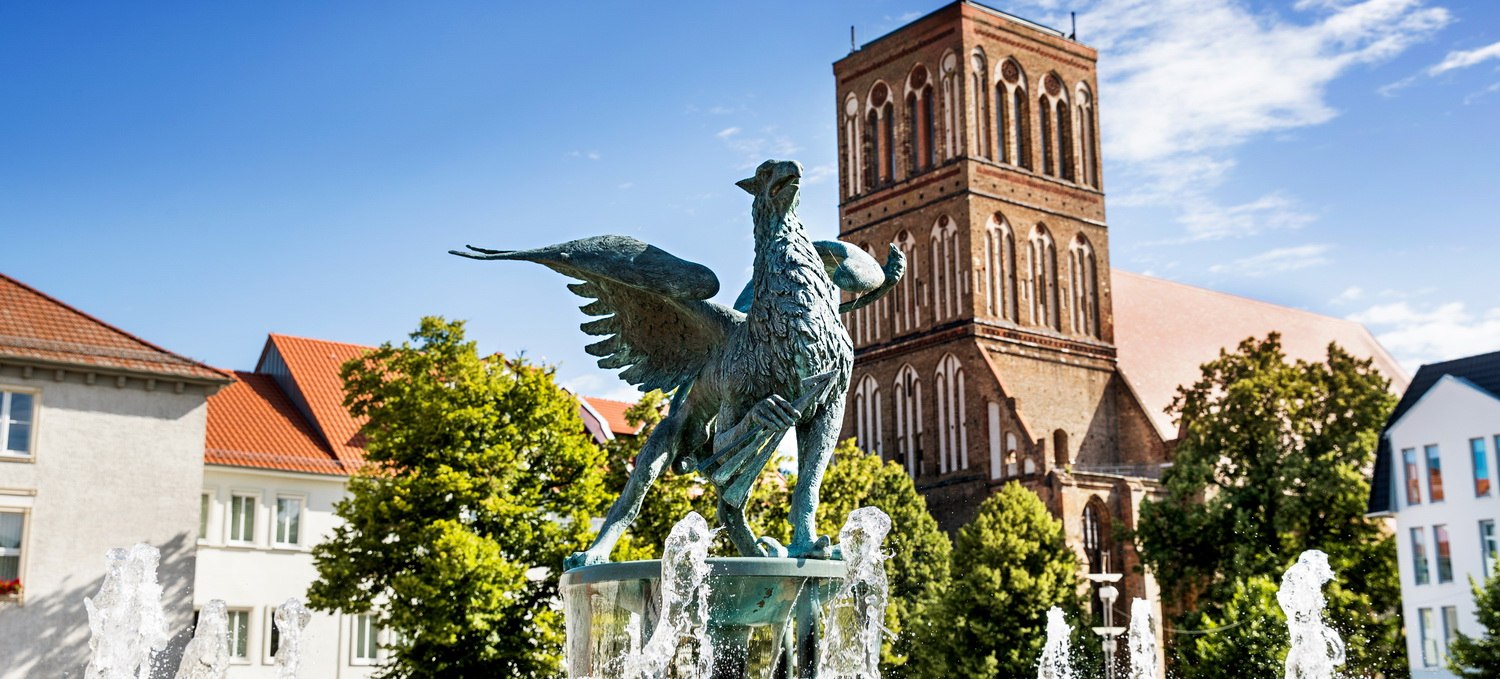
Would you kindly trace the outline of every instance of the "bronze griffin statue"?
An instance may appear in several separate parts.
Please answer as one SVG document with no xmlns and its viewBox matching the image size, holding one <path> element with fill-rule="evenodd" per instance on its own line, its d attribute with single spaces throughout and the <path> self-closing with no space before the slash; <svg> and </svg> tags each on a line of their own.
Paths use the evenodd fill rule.
<svg viewBox="0 0 1500 679">
<path fill-rule="evenodd" d="M 624 368 L 621 378 L 641 389 L 672 392 L 670 411 L 645 442 L 622 494 L 612 506 L 592 547 L 567 558 L 565 569 L 606 562 L 614 546 L 637 515 L 648 489 L 671 464 L 677 472 L 698 471 L 716 487 L 719 518 L 741 555 L 835 559 L 829 537 L 817 535 L 814 520 L 820 486 L 840 431 L 854 350 L 838 315 L 872 302 L 893 288 L 905 271 L 905 258 L 893 245 L 883 268 L 864 251 L 839 241 L 812 241 L 796 216 L 803 168 L 794 161 L 767 161 L 738 185 L 753 196 L 755 257 L 752 278 L 732 309 L 707 300 L 719 291 L 719 281 L 709 269 L 627 236 L 598 236 L 530 250 L 502 251 L 472 247 L 454 254 L 479 260 L 529 260 L 581 281 L 568 287 L 591 301 L 580 309 L 597 318 L 580 326 L 586 333 L 605 338 L 586 347 L 603 368 Z M 795 426 L 798 450 L 797 481 L 789 514 L 794 534 L 789 546 L 752 534 L 744 510 L 752 486 L 786 432 Z M 840 289 L 857 297 L 840 305 Z"/>
</svg>

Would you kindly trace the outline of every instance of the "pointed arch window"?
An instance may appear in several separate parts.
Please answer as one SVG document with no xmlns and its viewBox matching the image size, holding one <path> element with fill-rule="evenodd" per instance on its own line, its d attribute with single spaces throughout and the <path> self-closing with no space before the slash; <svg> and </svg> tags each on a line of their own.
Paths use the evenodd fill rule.
<svg viewBox="0 0 1500 679">
<path fill-rule="evenodd" d="M 1055 176 L 1052 113 L 1052 108 L 1048 99 L 1045 95 L 1038 99 L 1039 127 L 1042 173 L 1049 176 Z"/>
<path fill-rule="evenodd" d="M 993 317 L 1010 321 L 1016 321 L 1016 246 L 1014 234 L 1003 215 L 995 212 L 987 223 L 985 253 L 986 271 L 984 279 L 985 286 L 986 312 Z"/>
<path fill-rule="evenodd" d="M 851 197 L 860 193 L 864 185 L 860 174 L 864 167 L 864 155 L 861 143 L 860 107 L 858 99 L 852 95 L 845 100 L 843 133 L 844 137 L 844 167 L 846 172 L 845 183 L 846 197 Z"/>
<path fill-rule="evenodd" d="M 958 56 L 950 51 L 943 56 L 941 64 L 942 76 L 941 76 L 943 155 L 944 160 L 952 159 L 959 154 L 956 105 L 958 94 Z"/>
<path fill-rule="evenodd" d="M 971 118 L 974 122 L 976 135 L 974 147 L 977 155 L 994 160 L 995 155 L 991 140 L 990 119 L 988 112 L 988 103 L 986 95 L 988 78 L 988 66 L 986 56 L 982 50 L 975 50 L 970 56 L 971 64 L 970 89 L 971 93 Z"/>
<path fill-rule="evenodd" d="M 1101 337 L 1100 316 L 1099 284 L 1096 255 L 1089 240 L 1083 234 L 1079 234 L 1070 248 L 1070 286 L 1072 294 L 1072 316 L 1074 332 L 1096 338 Z"/>
<path fill-rule="evenodd" d="M 1108 515 L 1102 501 L 1096 495 L 1086 504 L 1082 518 L 1082 533 L 1085 555 L 1090 573 L 1107 573 L 1110 566 L 1110 553 Z"/>
<path fill-rule="evenodd" d="M 1053 73 L 1043 77 L 1043 90 L 1038 99 L 1039 106 L 1040 134 L 1042 153 L 1043 173 L 1070 181 L 1076 181 L 1076 169 L 1074 123 L 1067 92 L 1059 76 Z"/>
<path fill-rule="evenodd" d="M 1029 283 L 1031 319 L 1033 324 L 1060 330 L 1060 320 L 1058 316 L 1057 262 L 1055 243 L 1046 226 L 1039 223 L 1032 233 L 1029 243 Z"/>
<path fill-rule="evenodd" d="M 879 339 L 882 327 L 889 315 L 889 298 L 885 297 L 865 306 L 851 311 L 844 315 L 845 325 L 855 346 L 863 346 Z M 859 247 L 874 259 L 875 255 L 869 244 L 860 244 Z M 859 295 L 847 294 L 847 299 L 851 300 Z"/>
<path fill-rule="evenodd" d="M 885 83 L 879 82 L 871 90 L 866 117 L 866 133 L 870 140 L 869 146 L 871 150 L 867 164 L 868 175 L 867 188 L 872 188 L 888 183 L 893 180 L 895 164 L 894 133 L 894 108 L 890 91 Z"/>
<path fill-rule="evenodd" d="M 1003 109 L 1004 123 L 999 135 L 1007 161 L 1029 170 L 1033 169 L 1030 121 L 1026 74 L 1014 59 L 1007 59 L 1001 66 L 996 88 L 997 99 L 1003 97 L 1007 103 L 996 107 Z"/>
<path fill-rule="evenodd" d="M 936 156 L 934 142 L 936 138 L 934 113 L 933 90 L 927 69 L 920 64 L 912 70 L 907 81 L 907 107 L 909 164 L 908 175 L 913 175 L 936 165 Z"/>
<path fill-rule="evenodd" d="M 917 282 L 920 275 L 920 262 L 916 255 L 916 240 L 908 231 L 902 231 L 897 236 L 895 243 L 905 256 L 907 261 L 907 270 L 901 281 L 897 284 L 895 299 L 891 301 L 894 307 L 895 333 L 901 334 L 913 331 L 920 325 L 920 311 Z"/>
<path fill-rule="evenodd" d="M 935 388 L 937 396 L 939 472 L 944 474 L 969 468 L 967 443 L 965 382 L 962 365 L 954 355 L 946 354 L 939 362 L 935 378 Z"/>
<path fill-rule="evenodd" d="M 856 444 L 867 453 L 883 457 L 884 450 L 881 391 L 874 377 L 866 375 L 859 381 L 854 393 L 855 432 Z"/>
<path fill-rule="evenodd" d="M 945 215 L 940 217 L 930 233 L 931 257 L 932 307 L 935 320 L 943 320 L 958 314 L 959 307 L 959 290 L 962 274 L 958 253 L 957 224 Z"/>
<path fill-rule="evenodd" d="M 920 476 L 922 464 L 922 436 L 924 432 L 921 387 L 920 379 L 915 369 L 907 363 L 899 369 L 893 387 L 896 422 L 896 458 L 906 469 L 913 478 Z"/>
<path fill-rule="evenodd" d="M 1078 125 L 1080 130 L 1079 139 L 1082 162 L 1082 183 L 1095 188 L 1099 188 L 1099 169 L 1094 107 L 1092 92 L 1085 83 L 1079 83 L 1077 90 Z"/>
</svg>

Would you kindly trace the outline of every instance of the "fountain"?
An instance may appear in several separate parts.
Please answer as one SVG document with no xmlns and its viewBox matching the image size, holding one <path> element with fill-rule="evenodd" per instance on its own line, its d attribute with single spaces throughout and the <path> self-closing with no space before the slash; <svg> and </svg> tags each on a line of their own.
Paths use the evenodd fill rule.
<svg viewBox="0 0 1500 679">
<path fill-rule="evenodd" d="M 165 649 L 170 638 L 160 601 L 163 588 L 157 582 L 159 551 L 150 545 L 138 544 L 128 550 L 121 548 L 111 549 L 106 556 L 107 572 L 96 597 L 84 598 L 91 632 L 90 643 L 91 657 L 84 674 L 85 679 L 145 679 L 151 675 L 153 657 Z"/>
<path fill-rule="evenodd" d="M 1071 663 L 1070 650 L 1070 637 L 1072 631 L 1065 618 L 1064 612 L 1054 605 L 1047 613 L 1046 639 L 1038 670 L 1038 679 L 1076 679 L 1076 673 Z"/>
<path fill-rule="evenodd" d="M 275 661 L 278 666 L 278 679 L 296 679 L 300 663 L 304 629 L 311 619 L 311 614 L 302 601 L 296 598 L 290 598 L 285 602 L 277 607 L 273 615 L 273 622 L 279 634 L 279 644 L 275 656 Z"/>
<path fill-rule="evenodd" d="M 1127 640 L 1130 663 L 1130 675 L 1132 679 L 1156 679 L 1159 675 L 1156 636 L 1151 624 L 1151 604 L 1147 599 L 1135 598 L 1132 602 Z"/>
<path fill-rule="evenodd" d="M 1326 601 L 1321 588 L 1335 577 L 1325 553 L 1317 550 L 1309 550 L 1302 553 L 1296 563 L 1285 572 L 1277 596 L 1278 603 L 1286 616 L 1291 645 L 1285 663 L 1285 679 L 1331 679 L 1336 667 L 1345 661 L 1345 647 L 1340 635 L 1327 624 L 1323 617 Z"/>
<path fill-rule="evenodd" d="M 186 646 L 175 679 L 222 679 L 228 670 L 230 659 L 226 603 L 222 600 L 214 599 L 203 606 L 197 618 L 193 637 Z"/>
</svg>

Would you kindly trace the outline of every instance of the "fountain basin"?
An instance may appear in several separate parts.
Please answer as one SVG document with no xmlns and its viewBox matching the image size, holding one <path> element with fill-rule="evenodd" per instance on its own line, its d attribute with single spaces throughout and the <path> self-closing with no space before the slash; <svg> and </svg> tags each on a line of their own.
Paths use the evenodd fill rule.
<svg viewBox="0 0 1500 679">
<path fill-rule="evenodd" d="M 817 622 L 824 602 L 833 597 L 846 576 L 845 562 L 801 559 L 726 557 L 708 559 L 709 618 L 708 633 L 714 645 L 714 679 L 803 675 L 788 666 L 804 667 L 816 661 Z M 560 587 L 565 609 L 567 636 L 566 661 L 568 676 L 578 678 L 615 679 L 624 677 L 623 658 L 641 651 L 660 617 L 660 560 L 602 564 L 569 570 L 561 576 Z"/>
</svg>

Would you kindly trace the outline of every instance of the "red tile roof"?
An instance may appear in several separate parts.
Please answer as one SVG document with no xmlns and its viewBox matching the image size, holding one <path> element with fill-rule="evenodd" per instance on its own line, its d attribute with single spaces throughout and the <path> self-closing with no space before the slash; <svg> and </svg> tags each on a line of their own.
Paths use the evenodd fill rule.
<svg viewBox="0 0 1500 679">
<path fill-rule="evenodd" d="M 580 399 L 586 400 L 589 405 L 605 419 L 609 426 L 612 433 L 616 435 L 633 435 L 638 433 L 643 425 L 633 425 L 628 422 L 624 412 L 634 404 L 620 401 L 579 395 Z"/>
<path fill-rule="evenodd" d="M 360 432 L 363 422 L 350 415 L 343 405 L 344 393 L 339 371 L 344 363 L 369 351 L 371 347 L 329 341 L 273 334 L 268 338 L 267 351 L 274 350 L 284 362 L 315 426 L 340 462 L 353 470 L 363 463 L 363 440 Z"/>
<path fill-rule="evenodd" d="M 165 378 L 223 384 L 231 379 L 227 373 L 153 345 L 5 275 L 0 273 L 0 357 L 52 364 L 140 374 Z"/>
<path fill-rule="evenodd" d="M 205 463 L 211 464 L 327 474 L 343 474 L 347 472 L 311 424 L 302 415 L 270 375 L 236 371 L 234 382 L 209 398 L 205 447 Z"/>
<path fill-rule="evenodd" d="M 1264 337 L 1272 329 L 1281 333 L 1283 348 L 1291 359 L 1325 360 L 1328 342 L 1335 342 L 1355 356 L 1373 359 L 1374 367 L 1392 382 L 1393 391 L 1403 391 L 1409 379 L 1399 365 L 1360 323 L 1118 270 L 1112 270 L 1113 312 L 1119 368 L 1139 396 L 1162 437 L 1170 441 L 1178 436 L 1171 417 L 1165 412 L 1180 385 L 1191 385 L 1199 378 L 1201 365 L 1216 358 L 1221 348 L 1232 350 L 1246 337 Z"/>
</svg>

